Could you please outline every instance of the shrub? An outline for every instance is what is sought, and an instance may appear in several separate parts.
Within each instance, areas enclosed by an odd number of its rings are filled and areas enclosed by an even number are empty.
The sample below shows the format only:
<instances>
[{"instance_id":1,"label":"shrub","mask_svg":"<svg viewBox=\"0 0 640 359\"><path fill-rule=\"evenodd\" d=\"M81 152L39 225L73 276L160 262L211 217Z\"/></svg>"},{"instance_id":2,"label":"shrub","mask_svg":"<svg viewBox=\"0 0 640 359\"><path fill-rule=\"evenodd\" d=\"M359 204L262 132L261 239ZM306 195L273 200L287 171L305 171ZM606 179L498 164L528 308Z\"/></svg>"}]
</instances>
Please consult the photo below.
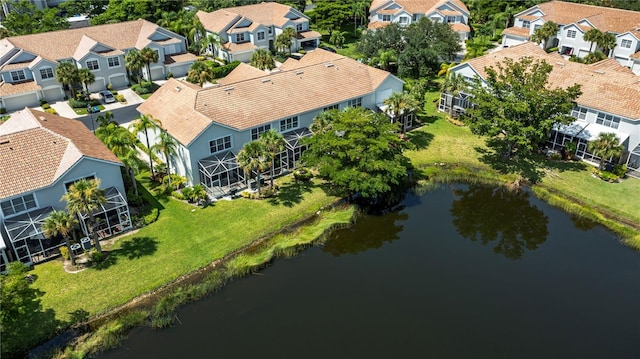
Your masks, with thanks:
<instances>
[{"instance_id":1,"label":"shrub","mask_svg":"<svg viewBox=\"0 0 640 359\"><path fill-rule=\"evenodd\" d=\"M205 61L206 59L206 57L204 56L197 56L196 59L196 61Z\"/></svg>"},{"instance_id":2,"label":"shrub","mask_svg":"<svg viewBox=\"0 0 640 359\"><path fill-rule=\"evenodd\" d=\"M551 160L560 160L562 159L562 155L561 154L557 152L554 152L550 154L549 157Z\"/></svg>"},{"instance_id":3,"label":"shrub","mask_svg":"<svg viewBox=\"0 0 640 359\"><path fill-rule=\"evenodd\" d=\"M309 181L313 176L313 174L309 171L303 168L294 171L293 176L294 174L294 179L297 181Z\"/></svg>"},{"instance_id":4,"label":"shrub","mask_svg":"<svg viewBox=\"0 0 640 359\"><path fill-rule=\"evenodd\" d=\"M74 99L70 99L69 102L69 106L75 109L76 108L86 108L88 104L84 101Z\"/></svg>"},{"instance_id":5,"label":"shrub","mask_svg":"<svg viewBox=\"0 0 640 359\"><path fill-rule=\"evenodd\" d=\"M60 249L59 250L61 255L65 260L69 260L70 259L69 254L69 250L66 246L62 246L58 248Z\"/></svg>"},{"instance_id":6,"label":"shrub","mask_svg":"<svg viewBox=\"0 0 640 359\"><path fill-rule=\"evenodd\" d=\"M304 49L300 49L297 51L299 54L304 54L302 55L306 54L306 51Z\"/></svg>"},{"instance_id":7,"label":"shrub","mask_svg":"<svg viewBox=\"0 0 640 359\"><path fill-rule=\"evenodd\" d=\"M57 115L58 114L56 110L52 108L49 108L44 110L46 113Z\"/></svg>"},{"instance_id":8,"label":"shrub","mask_svg":"<svg viewBox=\"0 0 640 359\"><path fill-rule=\"evenodd\" d=\"M118 91L116 90L110 90L110 91L114 96L118 94Z\"/></svg>"},{"instance_id":9,"label":"shrub","mask_svg":"<svg viewBox=\"0 0 640 359\"><path fill-rule=\"evenodd\" d=\"M127 198L129 205L136 207L140 206L144 204L144 199L143 197L131 192L132 193L127 193Z\"/></svg>"},{"instance_id":10,"label":"shrub","mask_svg":"<svg viewBox=\"0 0 640 359\"><path fill-rule=\"evenodd\" d=\"M144 224L146 225L150 224L154 222L158 219L159 215L159 211L158 208L153 208L150 214L145 215L143 218Z\"/></svg>"},{"instance_id":11,"label":"shrub","mask_svg":"<svg viewBox=\"0 0 640 359\"><path fill-rule=\"evenodd\" d=\"M89 105L94 106L98 106L100 105L100 101L96 99L92 99L89 101Z\"/></svg>"},{"instance_id":12,"label":"shrub","mask_svg":"<svg viewBox=\"0 0 640 359\"><path fill-rule=\"evenodd\" d=\"M40 99L39 102L41 106L47 104L48 102L48 101L44 99Z\"/></svg>"},{"instance_id":13,"label":"shrub","mask_svg":"<svg viewBox=\"0 0 640 359\"><path fill-rule=\"evenodd\" d=\"M605 181L610 182L617 182L619 181L619 177L615 174L610 172L604 171L599 171L598 174L599 178L600 178Z\"/></svg>"},{"instance_id":14,"label":"shrub","mask_svg":"<svg viewBox=\"0 0 640 359\"><path fill-rule=\"evenodd\" d=\"M547 53L558 52L558 47L553 47L546 50Z\"/></svg>"},{"instance_id":15,"label":"shrub","mask_svg":"<svg viewBox=\"0 0 640 359\"><path fill-rule=\"evenodd\" d=\"M183 177L176 174L172 174L170 175L171 181L171 191L176 190L181 188L184 187L187 182L187 181L186 177ZM169 175L162 177L162 184L165 186L169 187Z\"/></svg>"},{"instance_id":16,"label":"shrub","mask_svg":"<svg viewBox=\"0 0 640 359\"><path fill-rule=\"evenodd\" d=\"M107 83L106 89L110 91L114 90L113 89L113 86L110 82L108 85Z\"/></svg>"},{"instance_id":17,"label":"shrub","mask_svg":"<svg viewBox=\"0 0 640 359\"><path fill-rule=\"evenodd\" d=\"M42 109L45 110L51 108L50 104L49 104L45 102L44 104L41 104Z\"/></svg>"},{"instance_id":18,"label":"shrub","mask_svg":"<svg viewBox=\"0 0 640 359\"><path fill-rule=\"evenodd\" d=\"M104 255L102 252L98 252L94 247L89 253L89 260L94 263L101 263L104 259Z\"/></svg>"},{"instance_id":19,"label":"shrub","mask_svg":"<svg viewBox=\"0 0 640 359\"><path fill-rule=\"evenodd\" d=\"M168 72L166 76L166 79L169 79L174 77L174 74L172 72Z\"/></svg>"},{"instance_id":20,"label":"shrub","mask_svg":"<svg viewBox=\"0 0 640 359\"><path fill-rule=\"evenodd\" d=\"M171 196L179 200L184 200L185 198L181 191L174 191L172 193L171 191Z\"/></svg>"},{"instance_id":21,"label":"shrub","mask_svg":"<svg viewBox=\"0 0 640 359\"><path fill-rule=\"evenodd\" d=\"M216 61L211 60L210 59L207 63L208 66L212 68L214 68L221 67L220 63Z\"/></svg>"},{"instance_id":22,"label":"shrub","mask_svg":"<svg viewBox=\"0 0 640 359\"><path fill-rule=\"evenodd\" d=\"M221 78L226 76L227 75L241 63L239 61L235 61L233 62L228 64L220 67L216 67L212 69L212 72L215 78Z\"/></svg>"},{"instance_id":23,"label":"shrub","mask_svg":"<svg viewBox=\"0 0 640 359\"><path fill-rule=\"evenodd\" d=\"M124 96L125 95L120 94L116 94L118 95L115 95L116 100L120 102L125 102L126 100Z\"/></svg>"},{"instance_id":24,"label":"shrub","mask_svg":"<svg viewBox=\"0 0 640 359\"><path fill-rule=\"evenodd\" d=\"M5 114L7 112L6 108L2 107L0 107L0 114Z\"/></svg>"}]
</instances>

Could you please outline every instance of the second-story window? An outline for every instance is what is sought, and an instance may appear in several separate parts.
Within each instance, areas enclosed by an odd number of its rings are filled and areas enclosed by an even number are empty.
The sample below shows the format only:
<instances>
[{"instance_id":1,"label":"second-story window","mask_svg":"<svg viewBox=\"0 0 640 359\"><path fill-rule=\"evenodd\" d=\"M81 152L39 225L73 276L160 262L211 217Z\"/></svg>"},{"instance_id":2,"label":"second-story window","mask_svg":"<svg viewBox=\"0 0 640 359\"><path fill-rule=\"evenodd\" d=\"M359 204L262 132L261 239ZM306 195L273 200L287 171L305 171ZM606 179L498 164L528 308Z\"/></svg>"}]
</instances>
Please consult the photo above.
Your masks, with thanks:
<instances>
[{"instance_id":1,"label":"second-story window","mask_svg":"<svg viewBox=\"0 0 640 359\"><path fill-rule=\"evenodd\" d=\"M260 41L264 40L265 39L265 35L264 31L261 31L257 33L257 40Z\"/></svg>"},{"instance_id":2,"label":"second-story window","mask_svg":"<svg viewBox=\"0 0 640 359\"><path fill-rule=\"evenodd\" d=\"M631 48L632 42L631 40L623 39L621 42L621 47L626 48Z\"/></svg>"},{"instance_id":3,"label":"second-story window","mask_svg":"<svg viewBox=\"0 0 640 359\"><path fill-rule=\"evenodd\" d=\"M261 126L251 129L251 139L254 140L254 141L259 139L261 134L266 132L270 130L271 128L270 124L266 124L266 125Z\"/></svg>"},{"instance_id":4,"label":"second-story window","mask_svg":"<svg viewBox=\"0 0 640 359\"><path fill-rule=\"evenodd\" d=\"M11 71L11 75L12 81L21 81L26 79L26 77L24 71L25 70L18 70L16 71Z\"/></svg>"},{"instance_id":5,"label":"second-story window","mask_svg":"<svg viewBox=\"0 0 640 359\"><path fill-rule=\"evenodd\" d=\"M118 57L111 57L107 59L108 63L109 68L118 67L120 66L120 61Z\"/></svg>"},{"instance_id":6,"label":"second-story window","mask_svg":"<svg viewBox=\"0 0 640 359\"><path fill-rule=\"evenodd\" d=\"M304 24L297 24L296 26L296 30L299 32L304 30Z\"/></svg>"},{"instance_id":7,"label":"second-story window","mask_svg":"<svg viewBox=\"0 0 640 359\"><path fill-rule=\"evenodd\" d=\"M574 30L568 30L567 33L567 38L576 38L577 32Z\"/></svg>"},{"instance_id":8,"label":"second-story window","mask_svg":"<svg viewBox=\"0 0 640 359\"><path fill-rule=\"evenodd\" d=\"M99 64L97 60L90 60L86 62L86 64L87 68L91 70L99 70Z\"/></svg>"},{"instance_id":9,"label":"second-story window","mask_svg":"<svg viewBox=\"0 0 640 359\"><path fill-rule=\"evenodd\" d=\"M358 107L362 106L362 97L358 97L360 98L353 99L348 101L347 103L347 107Z\"/></svg>"},{"instance_id":10,"label":"second-story window","mask_svg":"<svg viewBox=\"0 0 640 359\"><path fill-rule=\"evenodd\" d=\"M391 15L387 14L383 14L382 16L381 14L381 21L383 21L387 22L391 21Z\"/></svg>"},{"instance_id":11,"label":"second-story window","mask_svg":"<svg viewBox=\"0 0 640 359\"><path fill-rule=\"evenodd\" d=\"M241 34L236 34L236 43L246 42L245 41L245 34L243 33L239 33Z\"/></svg>"},{"instance_id":12,"label":"second-story window","mask_svg":"<svg viewBox=\"0 0 640 359\"><path fill-rule=\"evenodd\" d=\"M457 17L455 16L447 16L447 23L453 23L457 22Z\"/></svg>"},{"instance_id":13,"label":"second-story window","mask_svg":"<svg viewBox=\"0 0 640 359\"><path fill-rule=\"evenodd\" d=\"M399 17L399 23L402 24L408 24L409 20L409 18L404 16L400 16L402 17Z\"/></svg>"},{"instance_id":14,"label":"second-story window","mask_svg":"<svg viewBox=\"0 0 640 359\"><path fill-rule=\"evenodd\" d=\"M40 69L40 73L42 80L52 78L54 77L53 69L49 67L44 68Z\"/></svg>"},{"instance_id":15,"label":"second-story window","mask_svg":"<svg viewBox=\"0 0 640 359\"><path fill-rule=\"evenodd\" d=\"M522 25L523 28L530 28L530 21L526 20L523 20Z\"/></svg>"}]
</instances>

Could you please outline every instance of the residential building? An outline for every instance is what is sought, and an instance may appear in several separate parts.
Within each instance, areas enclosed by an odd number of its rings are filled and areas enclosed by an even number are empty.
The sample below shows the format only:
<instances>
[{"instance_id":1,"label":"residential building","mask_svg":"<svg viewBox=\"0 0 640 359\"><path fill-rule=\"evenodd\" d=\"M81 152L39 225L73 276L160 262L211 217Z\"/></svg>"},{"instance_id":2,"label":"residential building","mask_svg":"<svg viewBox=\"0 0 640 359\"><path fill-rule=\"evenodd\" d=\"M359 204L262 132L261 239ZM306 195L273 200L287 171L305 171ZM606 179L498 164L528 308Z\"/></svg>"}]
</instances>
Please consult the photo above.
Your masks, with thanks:
<instances>
[{"instance_id":1,"label":"residential building","mask_svg":"<svg viewBox=\"0 0 640 359\"><path fill-rule=\"evenodd\" d=\"M56 101L64 98L65 94L62 84L57 82L55 76L56 69L61 62L71 62L79 68L89 68L95 76L95 82L88 87L91 92L97 92L105 89L109 83L115 88L128 87L129 79L125 65L125 56L130 50L148 47L158 52L158 62L150 64L151 78L155 80L165 78L168 73L178 76L185 76L191 64L196 60L195 56L186 52L186 39L181 36L145 20L133 21L5 38L0 40L0 106L10 111L39 105L39 100Z\"/></svg>"},{"instance_id":2,"label":"residential building","mask_svg":"<svg viewBox=\"0 0 640 359\"><path fill-rule=\"evenodd\" d=\"M353 59L318 49L307 54L298 61L289 58L277 72L266 73L243 63L214 87L202 88L186 82L171 79L138 108L139 112L161 120L163 128L179 142L178 154L171 159L172 166L178 174L186 177L191 184L204 184L212 197L220 197L238 190L245 184L245 174L236 161L236 155L245 143L258 139L261 134L271 129L281 132L287 143L286 149L276 158L276 174L294 168L306 147L300 139L312 135L308 128L316 115L327 109L342 109L349 106L362 106L376 111L392 93L402 91L403 82L388 72L362 64ZM157 132L149 135L152 144L157 137ZM411 127L412 117L406 117L407 127Z\"/></svg>"},{"instance_id":3,"label":"residential building","mask_svg":"<svg viewBox=\"0 0 640 359\"><path fill-rule=\"evenodd\" d=\"M206 35L214 35L221 43L208 49L215 56L228 61L234 61L249 62L252 53L258 49L274 49L275 38L282 33L285 28L290 27L296 30L297 34L291 45L291 51L296 51L301 48L314 48L319 45L321 37L320 33L310 30L308 17L298 10L292 7L274 2L263 2L258 4L234 7L217 10L210 13L198 11L196 15L206 30Z\"/></svg>"},{"instance_id":4,"label":"residential building","mask_svg":"<svg viewBox=\"0 0 640 359\"><path fill-rule=\"evenodd\" d=\"M60 252L56 249L65 243L61 238L45 238L41 225L52 210L64 210L66 204L60 200L71 184L80 179L100 179L102 188L106 191L107 203L95 212L98 222L98 237L103 238L132 228L121 172L122 162L80 122L27 108L12 114L10 118L0 126L0 250L5 247L7 253L0 253L0 266L4 266L8 260L19 260L26 263L36 263L57 256ZM82 229L87 236L85 219L80 222Z\"/></svg>"},{"instance_id":5,"label":"residential building","mask_svg":"<svg viewBox=\"0 0 640 359\"><path fill-rule=\"evenodd\" d=\"M570 126L556 126L549 140L549 145L555 149L570 141L577 143L577 157L596 163L601 159L588 152L588 142L594 140L601 133L615 133L626 151L620 161L628 166L631 175L640 176L640 100L640 78L612 58L589 65L568 61L557 53L548 53L535 44L529 42L512 46L504 50L473 59L450 68L451 73L460 74L470 80L478 77L484 81L487 75L486 68L493 67L507 58L517 61L524 57L545 61L554 67L549 77L550 86L566 88L575 84L581 85L582 94L576 101L576 106L571 114L577 119ZM463 112L473 100L465 91L453 98L454 112ZM440 111L449 111L452 99L450 94L442 94L439 106Z\"/></svg>"},{"instance_id":6,"label":"residential building","mask_svg":"<svg viewBox=\"0 0 640 359\"><path fill-rule=\"evenodd\" d=\"M510 46L522 43L529 40L534 31L546 22L551 21L559 25L558 33L547 42L547 48L557 47L559 52L564 55L574 55L581 57L588 55L591 51L596 49L596 45L582 39L586 32L593 28L616 36L616 46L609 55L621 64L633 70L636 74L640 75L640 12L560 1L552 1L537 5L515 15L514 26L503 30L502 46Z\"/></svg>"},{"instance_id":7,"label":"residential building","mask_svg":"<svg viewBox=\"0 0 640 359\"><path fill-rule=\"evenodd\" d=\"M469 20L470 12L464 3L459 0L373 0L369 10L369 29L376 29L384 27L391 23L396 23L402 26L407 26L423 17L426 17L435 22L445 22L449 24L453 30L459 34L461 41L468 39L470 33Z\"/></svg>"}]
</instances>

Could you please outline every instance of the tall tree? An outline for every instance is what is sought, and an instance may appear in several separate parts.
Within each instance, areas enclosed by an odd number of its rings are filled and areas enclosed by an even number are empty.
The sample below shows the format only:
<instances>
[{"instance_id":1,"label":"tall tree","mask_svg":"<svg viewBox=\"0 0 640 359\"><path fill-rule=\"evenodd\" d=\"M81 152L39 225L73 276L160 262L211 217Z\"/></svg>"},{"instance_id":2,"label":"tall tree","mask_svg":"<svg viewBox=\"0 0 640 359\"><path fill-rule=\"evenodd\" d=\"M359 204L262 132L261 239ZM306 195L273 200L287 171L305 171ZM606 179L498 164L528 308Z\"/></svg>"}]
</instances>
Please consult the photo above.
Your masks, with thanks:
<instances>
[{"instance_id":1,"label":"tall tree","mask_svg":"<svg viewBox=\"0 0 640 359\"><path fill-rule=\"evenodd\" d=\"M535 30L531 37L531 41L541 44L543 44L543 48L546 49L548 44L548 40L553 37L557 35L558 31L558 25L551 21L549 21L544 23L541 27Z\"/></svg>"},{"instance_id":2,"label":"tall tree","mask_svg":"<svg viewBox=\"0 0 640 359\"><path fill-rule=\"evenodd\" d=\"M140 82L140 71L145 65L144 60L140 51L136 49L133 49L126 53L125 57L125 61L126 67L132 74L136 76L138 82Z\"/></svg>"},{"instance_id":3,"label":"tall tree","mask_svg":"<svg viewBox=\"0 0 640 359\"><path fill-rule=\"evenodd\" d=\"M152 147L153 151L164 156L167 168L168 182L169 186L171 186L171 167L170 162L171 156L175 156L177 154L178 144L176 140L166 131L162 130L157 138L157 142Z\"/></svg>"},{"instance_id":4,"label":"tall tree","mask_svg":"<svg viewBox=\"0 0 640 359\"><path fill-rule=\"evenodd\" d=\"M144 132L146 142L147 150L149 157L150 166L152 177L155 177L155 171L153 165L153 154L151 150L150 142L149 137L148 130L152 129L154 130L162 127L161 121L150 116L140 114L136 119L131 126L131 129L134 135L136 135L141 132Z\"/></svg>"},{"instance_id":5,"label":"tall tree","mask_svg":"<svg viewBox=\"0 0 640 359\"><path fill-rule=\"evenodd\" d=\"M315 128L325 128L325 130L314 132L314 136L308 139L309 148L303 155L304 162L309 166L314 167L319 171L320 175L330 180L333 186L351 198L356 194L360 194L363 198L374 199L383 194L391 192L405 181L410 162L403 154L403 143L396 134L399 124L392 124L383 113L373 113L368 109L360 107L349 107L342 111L333 111L325 112L333 115L328 129L325 125L311 126Z\"/></svg>"},{"instance_id":6,"label":"tall tree","mask_svg":"<svg viewBox=\"0 0 640 359\"><path fill-rule=\"evenodd\" d=\"M69 28L69 23L64 17L60 16L59 11L54 8L45 8L41 10L31 3L25 0L14 2L9 2L11 10L2 22L2 26L8 30L8 34L12 36L24 35L51 31L65 29Z\"/></svg>"},{"instance_id":7,"label":"tall tree","mask_svg":"<svg viewBox=\"0 0 640 359\"><path fill-rule=\"evenodd\" d=\"M53 210L45 220L42 226L43 231L46 237L53 237L60 235L64 238L66 246L68 249L69 257L73 266L77 265L76 264L75 256L71 248L70 237L71 234L76 242L76 234L75 229L78 224L77 218L71 213L64 211L59 211Z\"/></svg>"},{"instance_id":8,"label":"tall tree","mask_svg":"<svg viewBox=\"0 0 640 359\"><path fill-rule=\"evenodd\" d=\"M62 62L57 68L55 72L55 77L57 81L70 89L72 93L72 97L76 98L75 97L75 86L80 80L78 69L73 63L69 62Z\"/></svg>"},{"instance_id":9,"label":"tall tree","mask_svg":"<svg viewBox=\"0 0 640 359\"><path fill-rule=\"evenodd\" d=\"M137 185L135 175L142 166L142 162L139 157L137 152L138 144L138 139L129 131L125 128L112 121L106 122L109 117L105 116L105 120L100 122L100 126L96 129L95 134L123 163L129 174L135 194L138 195ZM108 110L105 114L110 114Z\"/></svg>"},{"instance_id":10,"label":"tall tree","mask_svg":"<svg viewBox=\"0 0 640 359\"><path fill-rule=\"evenodd\" d=\"M618 139L615 133L600 133L598 137L594 140L589 142L588 147L589 151L596 156L600 157L599 166L602 170L606 161L620 156L624 152L624 147L620 144Z\"/></svg>"},{"instance_id":11,"label":"tall tree","mask_svg":"<svg viewBox=\"0 0 640 359\"><path fill-rule=\"evenodd\" d=\"M316 0L314 3L314 17L316 25L321 29L326 30L329 34L330 38L334 30L340 29L342 25L351 17L352 13L350 1L346 0Z\"/></svg>"},{"instance_id":12,"label":"tall tree","mask_svg":"<svg viewBox=\"0 0 640 359\"><path fill-rule=\"evenodd\" d=\"M257 176L256 181L258 194L260 191L260 174L267 169L271 160L269 154L266 150L263 143L259 141L252 141L245 144L238 153L237 158L238 163L244 170L249 180L252 172L256 172Z\"/></svg>"},{"instance_id":13,"label":"tall tree","mask_svg":"<svg viewBox=\"0 0 640 359\"><path fill-rule=\"evenodd\" d=\"M553 67L544 61L535 61L530 58L523 58L517 62L512 59L507 59L493 67L484 68L487 74L484 83L477 78L471 89L474 106L468 109L464 117L473 133L488 136L487 144L497 150L501 150L508 160L515 154L523 157L533 153L539 143L543 142L556 123L568 124L574 120L569 114L574 106L576 98L581 94L580 85L576 84L568 88L551 88L548 79Z\"/></svg>"},{"instance_id":14,"label":"tall tree","mask_svg":"<svg viewBox=\"0 0 640 359\"><path fill-rule=\"evenodd\" d=\"M257 49L251 56L250 61L250 65L255 67L261 70L270 70L276 67L275 65L275 61L272 56L270 52L266 49Z\"/></svg>"},{"instance_id":15,"label":"tall tree","mask_svg":"<svg viewBox=\"0 0 640 359\"><path fill-rule=\"evenodd\" d=\"M590 48L590 53L593 52L593 45L599 43L604 34L599 29L595 28L591 28L590 30L586 31L586 32L583 37L583 40L591 43Z\"/></svg>"},{"instance_id":16,"label":"tall tree","mask_svg":"<svg viewBox=\"0 0 640 359\"><path fill-rule=\"evenodd\" d=\"M82 68L78 69L78 76L79 80L84 86L86 92L89 93L89 86L95 82L95 75L90 69L86 68Z\"/></svg>"},{"instance_id":17,"label":"tall tree","mask_svg":"<svg viewBox=\"0 0 640 359\"><path fill-rule=\"evenodd\" d=\"M599 38L598 45L602 49L606 56L610 56L611 52L615 47L617 43L615 34L606 32L608 33L603 33L601 37Z\"/></svg>"},{"instance_id":18,"label":"tall tree","mask_svg":"<svg viewBox=\"0 0 640 359\"><path fill-rule=\"evenodd\" d=\"M466 79L462 74L450 73L442 84L441 92L451 95L448 105L449 109L449 113L450 117L453 117L453 113L454 107L455 97L459 96L461 92L468 88L469 84Z\"/></svg>"},{"instance_id":19,"label":"tall tree","mask_svg":"<svg viewBox=\"0 0 640 359\"><path fill-rule=\"evenodd\" d=\"M401 132L403 135L406 131L407 125L406 118L415 111L418 105L413 96L406 92L393 92L388 98L384 100L384 104L388 107L386 113L392 118L392 122L401 122Z\"/></svg>"},{"instance_id":20,"label":"tall tree","mask_svg":"<svg viewBox=\"0 0 640 359\"><path fill-rule=\"evenodd\" d=\"M180 12L187 3L183 0L110 0L107 7L104 12L98 15L91 20L92 25L121 22L143 18L154 23L160 19L163 12Z\"/></svg>"},{"instance_id":21,"label":"tall tree","mask_svg":"<svg viewBox=\"0 0 640 359\"><path fill-rule=\"evenodd\" d=\"M197 83L201 87L203 87L204 83L210 82L214 81L215 77L209 66L203 61L195 61L191 66L187 74L186 81L193 83Z\"/></svg>"},{"instance_id":22,"label":"tall tree","mask_svg":"<svg viewBox=\"0 0 640 359\"><path fill-rule=\"evenodd\" d=\"M271 161L270 167L271 175L271 188L273 189L274 185L275 167L275 160L277 155L285 149L286 142L282 134L271 128L270 130L261 134L260 140L262 143L265 151L269 153L269 157Z\"/></svg>"},{"instance_id":23,"label":"tall tree","mask_svg":"<svg viewBox=\"0 0 640 359\"><path fill-rule=\"evenodd\" d=\"M97 222L95 216L95 211L99 209L106 201L105 192L100 187L100 179L91 180L82 179L77 181L69 187L67 193L62 196L61 201L66 201L67 211L76 215L80 218L88 217L87 229L97 251L102 252L96 230L97 226Z\"/></svg>"},{"instance_id":24,"label":"tall tree","mask_svg":"<svg viewBox=\"0 0 640 359\"><path fill-rule=\"evenodd\" d=\"M144 47L140 52L141 57L146 67L147 73L148 78L147 79L150 83L152 80L151 71L150 67L151 63L153 63L158 62L159 58L158 52L155 50L148 47Z\"/></svg>"},{"instance_id":25,"label":"tall tree","mask_svg":"<svg viewBox=\"0 0 640 359\"><path fill-rule=\"evenodd\" d=\"M341 48L345 41L345 32L339 31L334 31L331 36L329 40L329 42L339 48Z\"/></svg>"}]
</instances>

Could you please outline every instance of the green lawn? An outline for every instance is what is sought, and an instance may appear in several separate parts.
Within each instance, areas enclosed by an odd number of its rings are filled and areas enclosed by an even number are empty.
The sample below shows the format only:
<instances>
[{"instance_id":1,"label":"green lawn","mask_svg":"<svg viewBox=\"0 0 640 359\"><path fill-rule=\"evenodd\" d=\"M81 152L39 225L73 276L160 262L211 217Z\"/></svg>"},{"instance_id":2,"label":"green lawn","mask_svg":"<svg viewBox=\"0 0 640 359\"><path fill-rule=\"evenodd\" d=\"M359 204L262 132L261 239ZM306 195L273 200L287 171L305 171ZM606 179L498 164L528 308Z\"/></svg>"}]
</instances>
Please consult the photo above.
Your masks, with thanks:
<instances>
[{"instance_id":1,"label":"green lawn","mask_svg":"<svg viewBox=\"0 0 640 359\"><path fill-rule=\"evenodd\" d=\"M92 315L124 303L139 295L171 281L180 276L206 265L232 251L241 247L262 236L279 230L315 212L320 208L334 202L337 198L326 195L318 184L306 185L285 184L277 200L264 200L260 201L241 199L230 201L219 201L206 208L199 208L173 199L161 201L163 208L157 222L117 241L108 260L109 265L104 269L91 268L76 274L66 274L58 260L36 266L32 274L39 276L35 286L44 292L43 307L55 310L56 318L66 321L70 319L70 313L80 309Z\"/></svg>"},{"instance_id":2,"label":"green lawn","mask_svg":"<svg viewBox=\"0 0 640 359\"><path fill-rule=\"evenodd\" d=\"M73 108L74 112L79 115L87 115L88 113L87 108ZM97 107L98 107L100 111L102 111L106 108L102 105L98 105ZM96 116L100 114L99 113L95 112ZM92 107L94 107L93 105Z\"/></svg>"}]
</instances>

